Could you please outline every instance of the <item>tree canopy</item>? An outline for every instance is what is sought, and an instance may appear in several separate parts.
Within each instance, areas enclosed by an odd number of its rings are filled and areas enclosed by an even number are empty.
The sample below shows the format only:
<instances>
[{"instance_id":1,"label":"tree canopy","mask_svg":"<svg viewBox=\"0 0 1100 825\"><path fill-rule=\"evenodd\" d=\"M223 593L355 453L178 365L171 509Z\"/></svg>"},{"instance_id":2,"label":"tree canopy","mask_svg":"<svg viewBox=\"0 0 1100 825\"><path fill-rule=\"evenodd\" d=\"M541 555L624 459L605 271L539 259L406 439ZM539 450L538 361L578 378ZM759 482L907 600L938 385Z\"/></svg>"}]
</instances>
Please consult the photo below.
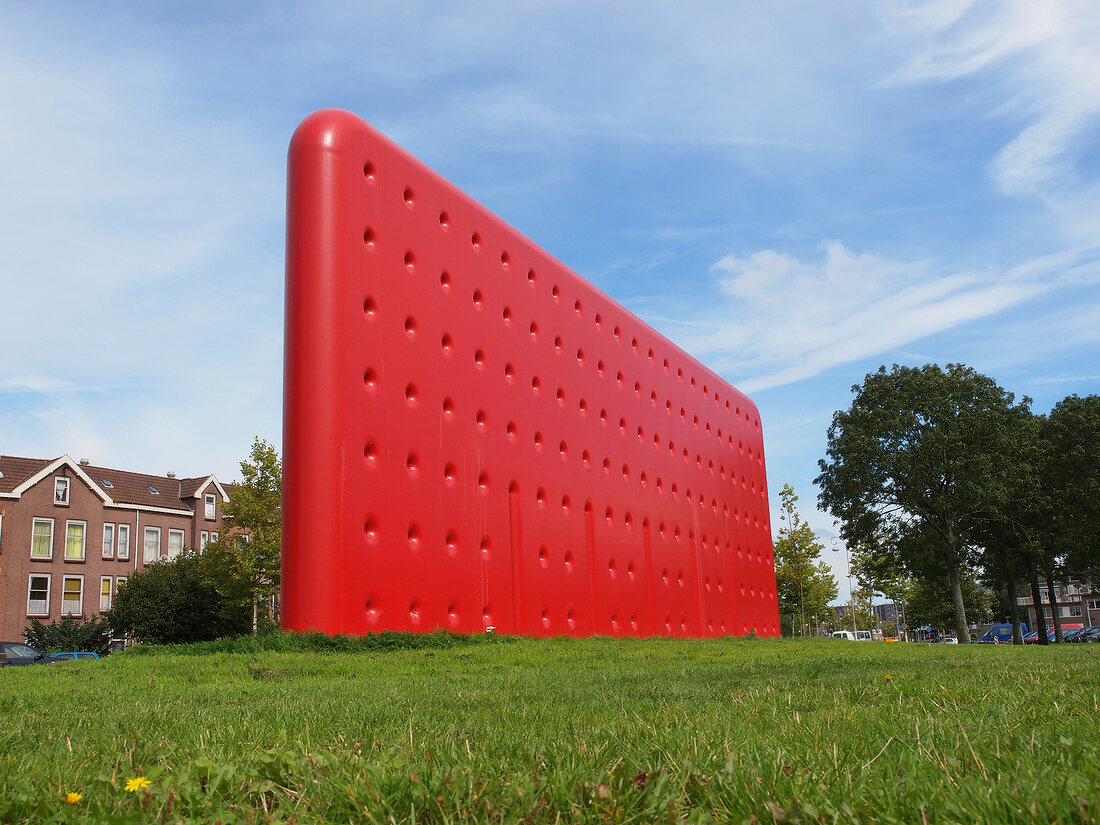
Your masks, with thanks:
<instances>
[{"instance_id":1,"label":"tree canopy","mask_svg":"<svg viewBox=\"0 0 1100 825\"><path fill-rule=\"evenodd\" d=\"M774 545L778 603L781 623L793 635L802 635L810 618L814 616L824 616L829 602L836 598L838 592L836 580L828 566L819 559L823 548L807 522L802 519L795 506L798 498L790 484L785 484L780 493L781 502L780 529Z\"/></svg>"},{"instance_id":2,"label":"tree canopy","mask_svg":"<svg viewBox=\"0 0 1100 825\"><path fill-rule=\"evenodd\" d=\"M836 412L827 435L827 458L819 461L819 503L839 521L845 541L874 551L889 547L908 571L929 576L939 572L949 580L955 624L960 641L969 641L963 583L976 562L976 546L970 533L980 523L1000 518L1015 496L1014 479L1020 432L1030 415L1028 398L1014 404L1014 397L989 378L963 365L951 364L944 370L938 366L881 368L853 388L855 398L849 410Z\"/></svg>"}]
</instances>

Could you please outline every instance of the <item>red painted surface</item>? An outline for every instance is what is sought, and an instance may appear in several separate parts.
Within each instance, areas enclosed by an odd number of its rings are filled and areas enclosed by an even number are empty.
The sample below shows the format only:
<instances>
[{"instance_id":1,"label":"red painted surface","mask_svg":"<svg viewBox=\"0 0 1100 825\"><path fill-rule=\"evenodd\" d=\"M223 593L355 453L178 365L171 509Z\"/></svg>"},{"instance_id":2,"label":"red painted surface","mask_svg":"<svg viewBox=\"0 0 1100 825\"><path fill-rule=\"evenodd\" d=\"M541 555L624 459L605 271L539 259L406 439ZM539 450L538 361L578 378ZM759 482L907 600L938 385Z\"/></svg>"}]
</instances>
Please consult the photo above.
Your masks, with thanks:
<instances>
[{"instance_id":1,"label":"red painted surface","mask_svg":"<svg viewBox=\"0 0 1100 825\"><path fill-rule=\"evenodd\" d=\"M568 634L779 635L761 425L753 402L352 114L330 109L306 118L292 138L289 156L284 429L283 625L286 629L350 633L393 630Z\"/></svg>"}]
</instances>

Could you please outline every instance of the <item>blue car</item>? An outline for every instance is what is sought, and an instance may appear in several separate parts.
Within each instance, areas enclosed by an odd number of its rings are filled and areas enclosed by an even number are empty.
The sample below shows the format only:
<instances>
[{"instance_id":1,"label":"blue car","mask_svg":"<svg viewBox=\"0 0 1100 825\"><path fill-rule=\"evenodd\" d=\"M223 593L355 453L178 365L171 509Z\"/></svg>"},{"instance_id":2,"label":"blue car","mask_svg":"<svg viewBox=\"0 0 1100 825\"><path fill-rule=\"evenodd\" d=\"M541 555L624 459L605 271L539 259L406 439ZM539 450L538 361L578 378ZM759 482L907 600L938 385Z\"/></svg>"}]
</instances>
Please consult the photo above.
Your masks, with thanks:
<instances>
[{"instance_id":1,"label":"blue car","mask_svg":"<svg viewBox=\"0 0 1100 825\"><path fill-rule=\"evenodd\" d=\"M91 660L100 658L96 652L83 651L77 652L63 652L51 654L55 659L74 660Z\"/></svg>"}]
</instances>

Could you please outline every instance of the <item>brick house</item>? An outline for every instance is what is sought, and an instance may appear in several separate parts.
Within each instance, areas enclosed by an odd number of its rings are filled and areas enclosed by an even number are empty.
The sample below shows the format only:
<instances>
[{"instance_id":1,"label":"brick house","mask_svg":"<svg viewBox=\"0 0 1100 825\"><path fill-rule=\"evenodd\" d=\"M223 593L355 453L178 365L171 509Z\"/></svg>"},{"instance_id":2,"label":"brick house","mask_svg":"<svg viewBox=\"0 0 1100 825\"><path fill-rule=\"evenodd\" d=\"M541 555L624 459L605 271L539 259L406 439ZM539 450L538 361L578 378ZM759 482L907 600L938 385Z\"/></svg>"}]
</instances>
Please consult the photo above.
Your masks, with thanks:
<instances>
[{"instance_id":1,"label":"brick house","mask_svg":"<svg viewBox=\"0 0 1100 825\"><path fill-rule=\"evenodd\" d=\"M149 475L95 466L83 459L79 463L66 456L50 460L0 455L0 640L20 640L31 618L49 622L66 614L95 615L110 608L116 590L135 571L156 560L175 557L186 548L200 549L224 529L223 508L232 490L212 476L193 478Z\"/></svg>"},{"instance_id":2,"label":"brick house","mask_svg":"<svg viewBox=\"0 0 1100 825\"><path fill-rule=\"evenodd\" d=\"M1060 621L1062 625L1072 624L1090 626L1100 626L1100 588L1087 581L1072 578L1067 581L1055 583L1055 593L1058 603ZM1021 620L1026 622L1032 630L1037 628L1036 610L1031 593L1027 591L1025 595L1018 597L1017 602L1021 609ZM1049 602L1049 595L1046 583L1042 583L1039 588L1039 594L1045 619L1048 630L1053 627L1052 609Z\"/></svg>"}]
</instances>

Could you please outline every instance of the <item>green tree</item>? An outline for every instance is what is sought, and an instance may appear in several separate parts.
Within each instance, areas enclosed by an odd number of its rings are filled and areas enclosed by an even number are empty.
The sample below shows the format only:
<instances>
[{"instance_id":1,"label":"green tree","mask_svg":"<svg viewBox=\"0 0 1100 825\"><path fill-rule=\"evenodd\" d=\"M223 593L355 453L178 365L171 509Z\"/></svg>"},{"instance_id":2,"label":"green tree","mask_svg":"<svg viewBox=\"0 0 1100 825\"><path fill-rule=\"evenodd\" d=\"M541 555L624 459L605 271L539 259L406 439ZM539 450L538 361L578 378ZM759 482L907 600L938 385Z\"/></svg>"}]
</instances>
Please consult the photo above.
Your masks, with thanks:
<instances>
[{"instance_id":1,"label":"green tree","mask_svg":"<svg viewBox=\"0 0 1100 825\"><path fill-rule=\"evenodd\" d=\"M210 559L207 567L208 583L216 589L225 608L247 607L252 613L252 629L254 636L258 628L258 606L262 600L277 593L280 585L282 462L275 447L256 437L247 460L241 462L242 481L233 486L230 499L225 505L224 512L229 529L224 530L217 541L207 545L203 553Z\"/></svg>"},{"instance_id":2,"label":"green tree","mask_svg":"<svg viewBox=\"0 0 1100 825\"><path fill-rule=\"evenodd\" d=\"M938 366L881 368L852 389L856 396L849 410L836 412L828 431L827 458L819 462L821 473L817 478L820 503L840 521L843 538L876 553L887 535L910 573L943 574L951 597L955 627L960 641L969 641L963 583L977 559L977 548L967 533L980 521L998 517L1011 495L1008 481L1013 470L1014 439L1028 413L1028 399L1015 406L1013 396L990 379L962 365L949 364L945 370Z\"/></svg>"},{"instance_id":3,"label":"green tree","mask_svg":"<svg viewBox=\"0 0 1100 825\"><path fill-rule=\"evenodd\" d=\"M116 632L131 633L141 642L166 644L213 640L247 633L250 617L247 606L232 610L223 605L218 591L209 584L205 558L189 550L174 559L156 562L132 574L115 596L113 608L104 616Z\"/></svg>"},{"instance_id":4,"label":"green tree","mask_svg":"<svg viewBox=\"0 0 1100 825\"><path fill-rule=\"evenodd\" d=\"M103 617L66 615L57 620L47 623L34 619L24 633L24 637L27 643L36 648L45 652L90 651L105 656L109 649L111 638L111 630L108 621Z\"/></svg>"},{"instance_id":5,"label":"green tree","mask_svg":"<svg viewBox=\"0 0 1100 825\"><path fill-rule=\"evenodd\" d=\"M823 548L806 521L802 520L795 506L798 498L791 486L786 483L780 491L781 504L780 527L774 546L778 602L781 621L786 621L791 635L804 635L811 617L825 615L827 606L836 596L838 591L835 578L829 568L820 558ZM796 617L795 622L789 621L792 615Z\"/></svg>"},{"instance_id":6,"label":"green tree","mask_svg":"<svg viewBox=\"0 0 1100 825\"><path fill-rule=\"evenodd\" d=\"M954 623L955 611L947 576L942 574L938 576L928 576L915 580L909 603L910 623L913 627L928 625L938 628L950 627ZM991 617L991 597L988 591L981 588L972 572L968 571L961 576L960 583L967 614L977 623L987 622ZM960 635L960 643L964 640Z\"/></svg>"}]
</instances>

